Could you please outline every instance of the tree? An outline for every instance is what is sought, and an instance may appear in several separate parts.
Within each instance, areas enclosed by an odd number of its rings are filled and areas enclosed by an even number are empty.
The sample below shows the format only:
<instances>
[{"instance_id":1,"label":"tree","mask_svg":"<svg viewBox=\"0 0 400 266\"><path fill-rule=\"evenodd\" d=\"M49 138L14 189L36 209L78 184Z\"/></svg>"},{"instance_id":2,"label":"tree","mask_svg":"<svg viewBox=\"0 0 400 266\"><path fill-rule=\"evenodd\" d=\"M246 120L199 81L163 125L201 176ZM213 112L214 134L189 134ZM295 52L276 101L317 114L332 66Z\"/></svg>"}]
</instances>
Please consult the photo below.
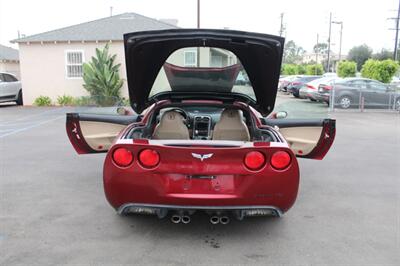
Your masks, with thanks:
<instances>
[{"instance_id":1,"label":"tree","mask_svg":"<svg viewBox=\"0 0 400 266\"><path fill-rule=\"evenodd\" d=\"M355 77L355 75L357 71L357 63L353 61L340 61L338 65L338 76L343 78L348 77Z\"/></svg>"},{"instance_id":2,"label":"tree","mask_svg":"<svg viewBox=\"0 0 400 266\"><path fill-rule=\"evenodd\" d=\"M372 49L368 46L365 44L362 45L353 47L349 50L347 58L350 61L355 61L357 64L357 69L360 70L367 59L368 60L372 55Z\"/></svg>"},{"instance_id":3,"label":"tree","mask_svg":"<svg viewBox=\"0 0 400 266\"><path fill-rule=\"evenodd\" d=\"M327 54L328 50L328 44L326 43L319 43L315 45L314 45L313 49L314 53L317 53L322 55L323 54Z\"/></svg>"},{"instance_id":4,"label":"tree","mask_svg":"<svg viewBox=\"0 0 400 266\"><path fill-rule=\"evenodd\" d=\"M398 70L399 68L399 64L393 60L389 59L380 61L378 60L370 59L365 62L365 63L362 68L361 72L363 77L374 79L378 80L384 83L389 83L394 75Z\"/></svg>"},{"instance_id":5,"label":"tree","mask_svg":"<svg viewBox=\"0 0 400 266\"><path fill-rule=\"evenodd\" d=\"M393 52L392 52L387 49L382 49L380 52L373 54L372 58L378 60L392 59L393 57Z\"/></svg>"},{"instance_id":6,"label":"tree","mask_svg":"<svg viewBox=\"0 0 400 266\"><path fill-rule=\"evenodd\" d=\"M283 62L289 64L293 64L298 62L301 61L302 57L305 52L305 51L301 46L297 46L293 40L289 40L285 45L284 49Z\"/></svg>"},{"instance_id":7,"label":"tree","mask_svg":"<svg viewBox=\"0 0 400 266\"><path fill-rule=\"evenodd\" d=\"M297 74L304 75L302 74L306 74L307 70L306 65L302 64L298 64L300 65L297 65Z\"/></svg>"},{"instance_id":8,"label":"tree","mask_svg":"<svg viewBox=\"0 0 400 266\"><path fill-rule=\"evenodd\" d=\"M283 64L282 69L282 74L285 75L293 75L297 74L297 69L296 65L290 64Z\"/></svg>"},{"instance_id":9,"label":"tree","mask_svg":"<svg viewBox=\"0 0 400 266\"><path fill-rule=\"evenodd\" d=\"M309 75L322 75L324 71L323 70L323 66L320 64L315 64L311 65L307 65L306 70L306 74Z\"/></svg>"},{"instance_id":10,"label":"tree","mask_svg":"<svg viewBox=\"0 0 400 266\"><path fill-rule=\"evenodd\" d=\"M83 64L83 78L84 82L83 87L87 90L97 103L102 106L113 105L119 101L120 101L120 90L123 84L123 80L120 78L119 73L120 64L115 64L116 55L109 55L108 51L109 47L108 42L103 49L96 48L96 57L91 57L91 62Z\"/></svg>"}]
</instances>

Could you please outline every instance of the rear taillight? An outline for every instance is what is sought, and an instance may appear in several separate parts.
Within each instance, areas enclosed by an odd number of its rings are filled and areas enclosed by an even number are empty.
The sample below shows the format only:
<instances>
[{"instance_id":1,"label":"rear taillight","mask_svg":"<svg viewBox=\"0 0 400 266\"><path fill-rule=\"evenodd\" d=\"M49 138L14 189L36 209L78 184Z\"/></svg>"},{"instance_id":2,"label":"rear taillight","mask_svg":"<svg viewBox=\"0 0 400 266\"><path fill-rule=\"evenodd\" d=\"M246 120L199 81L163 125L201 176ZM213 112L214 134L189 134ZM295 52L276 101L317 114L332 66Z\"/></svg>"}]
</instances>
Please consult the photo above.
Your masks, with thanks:
<instances>
[{"instance_id":1,"label":"rear taillight","mask_svg":"<svg viewBox=\"0 0 400 266\"><path fill-rule=\"evenodd\" d=\"M301 82L292 82L291 85L301 85Z\"/></svg>"},{"instance_id":2,"label":"rear taillight","mask_svg":"<svg viewBox=\"0 0 400 266\"><path fill-rule=\"evenodd\" d=\"M289 153L285 151L278 151L274 153L271 158L271 165L276 169L280 170L284 169L289 166L289 165L291 161L291 157Z\"/></svg>"},{"instance_id":3,"label":"rear taillight","mask_svg":"<svg viewBox=\"0 0 400 266\"><path fill-rule=\"evenodd\" d=\"M332 86L329 86L327 85L322 87L324 88L322 89L327 90L331 90L332 88Z\"/></svg>"},{"instance_id":4,"label":"rear taillight","mask_svg":"<svg viewBox=\"0 0 400 266\"><path fill-rule=\"evenodd\" d=\"M125 148L118 148L113 152L112 157L113 160L118 166L125 167L131 164L133 160L133 156L132 152Z\"/></svg>"},{"instance_id":5,"label":"rear taillight","mask_svg":"<svg viewBox=\"0 0 400 266\"><path fill-rule=\"evenodd\" d=\"M310 89L315 90L315 87L311 86L313 85L308 85L307 83L306 87Z\"/></svg>"},{"instance_id":6,"label":"rear taillight","mask_svg":"<svg viewBox=\"0 0 400 266\"><path fill-rule=\"evenodd\" d=\"M141 151L138 157L138 159L141 165L147 168L152 168L158 165L160 160L160 157L157 151L150 149L146 149Z\"/></svg>"},{"instance_id":7,"label":"rear taillight","mask_svg":"<svg viewBox=\"0 0 400 266\"><path fill-rule=\"evenodd\" d=\"M248 153L247 153L245 157L244 162L245 166L251 170L258 170L262 168L264 166L265 162L265 157L262 152L256 151L252 151Z\"/></svg>"}]
</instances>

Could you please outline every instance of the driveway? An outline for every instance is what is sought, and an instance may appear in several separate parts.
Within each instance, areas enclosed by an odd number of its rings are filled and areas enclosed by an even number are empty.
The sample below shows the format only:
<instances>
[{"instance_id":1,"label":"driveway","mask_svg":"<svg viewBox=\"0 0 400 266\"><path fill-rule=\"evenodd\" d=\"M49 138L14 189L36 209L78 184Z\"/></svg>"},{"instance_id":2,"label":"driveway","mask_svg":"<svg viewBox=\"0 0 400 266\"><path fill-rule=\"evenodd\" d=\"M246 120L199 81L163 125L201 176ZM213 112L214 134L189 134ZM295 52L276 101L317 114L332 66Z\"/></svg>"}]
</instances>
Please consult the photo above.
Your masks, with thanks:
<instances>
[{"instance_id":1,"label":"driveway","mask_svg":"<svg viewBox=\"0 0 400 266\"><path fill-rule=\"evenodd\" d=\"M73 109L21 107L7 106L0 109L0 265L109 264L142 264L155 265L222 264L275 265L279 264L314 265L400 265L399 192L400 160L399 115L394 113L334 113L337 120L337 137L331 150L324 161L300 160L301 174L301 184L298 199L294 207L281 218L247 218L241 222L233 221L226 226L210 224L206 215L200 213L195 215L190 224L172 224L168 219L160 220L152 216L118 216L105 200L102 183L102 166L105 154L89 155L77 155L71 146L65 132L64 113Z\"/></svg>"}]
</instances>

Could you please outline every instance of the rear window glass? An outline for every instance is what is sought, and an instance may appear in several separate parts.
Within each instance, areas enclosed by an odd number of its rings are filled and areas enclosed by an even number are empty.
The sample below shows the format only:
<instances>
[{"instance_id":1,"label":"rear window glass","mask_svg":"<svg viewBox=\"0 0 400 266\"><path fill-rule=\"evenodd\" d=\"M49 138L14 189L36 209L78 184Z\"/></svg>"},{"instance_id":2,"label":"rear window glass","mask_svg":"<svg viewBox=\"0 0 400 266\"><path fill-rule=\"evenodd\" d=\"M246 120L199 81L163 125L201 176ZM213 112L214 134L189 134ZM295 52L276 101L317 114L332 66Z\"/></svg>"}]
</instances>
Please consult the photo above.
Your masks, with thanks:
<instances>
[{"instance_id":1,"label":"rear window glass","mask_svg":"<svg viewBox=\"0 0 400 266\"><path fill-rule=\"evenodd\" d=\"M177 50L170 55L161 69L154 83L150 93L150 97L163 92L174 91L178 92L182 91L187 92L214 92L229 93L231 92L243 94L255 100L255 95L248 76L241 63L234 53L224 49L212 47L190 47Z\"/></svg>"}]
</instances>

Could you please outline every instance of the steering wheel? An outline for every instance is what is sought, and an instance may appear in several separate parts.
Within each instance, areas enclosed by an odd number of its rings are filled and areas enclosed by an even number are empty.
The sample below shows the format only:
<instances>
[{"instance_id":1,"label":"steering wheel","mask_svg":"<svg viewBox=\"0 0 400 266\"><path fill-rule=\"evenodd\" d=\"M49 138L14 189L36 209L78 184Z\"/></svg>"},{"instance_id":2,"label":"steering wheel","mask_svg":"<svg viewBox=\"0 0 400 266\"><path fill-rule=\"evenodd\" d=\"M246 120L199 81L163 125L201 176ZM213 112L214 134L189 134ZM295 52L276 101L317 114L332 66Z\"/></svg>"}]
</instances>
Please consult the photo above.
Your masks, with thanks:
<instances>
[{"instance_id":1,"label":"steering wheel","mask_svg":"<svg viewBox=\"0 0 400 266\"><path fill-rule=\"evenodd\" d=\"M173 108L167 111L174 111L182 115L183 117L184 122L187 126L188 124L190 115L189 117L189 115L184 109L176 107Z\"/></svg>"}]
</instances>

